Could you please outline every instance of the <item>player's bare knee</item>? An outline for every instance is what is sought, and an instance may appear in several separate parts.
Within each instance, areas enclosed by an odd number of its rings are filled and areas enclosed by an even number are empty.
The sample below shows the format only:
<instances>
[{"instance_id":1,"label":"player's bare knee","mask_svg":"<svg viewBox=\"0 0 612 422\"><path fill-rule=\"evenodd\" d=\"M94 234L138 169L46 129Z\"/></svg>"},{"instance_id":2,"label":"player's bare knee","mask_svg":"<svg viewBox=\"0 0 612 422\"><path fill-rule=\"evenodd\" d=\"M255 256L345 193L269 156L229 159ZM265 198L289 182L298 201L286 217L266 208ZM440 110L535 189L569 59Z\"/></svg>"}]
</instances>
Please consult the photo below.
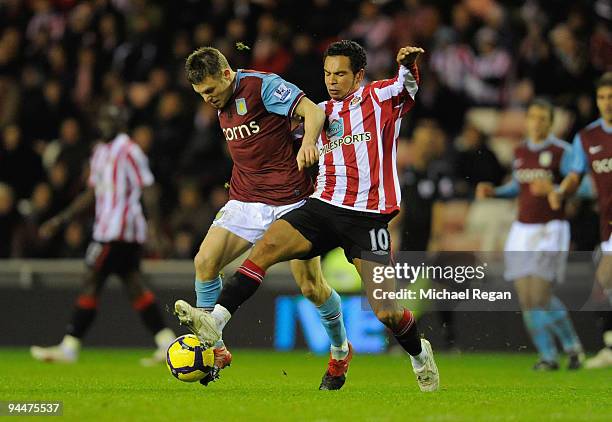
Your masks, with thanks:
<instances>
[{"instance_id":1,"label":"player's bare knee","mask_svg":"<svg viewBox=\"0 0 612 422\"><path fill-rule=\"evenodd\" d=\"M315 287L315 286L309 283L304 283L300 285L301 292L303 296L312 302L315 302L317 298L317 291Z\"/></svg>"},{"instance_id":2,"label":"player's bare knee","mask_svg":"<svg viewBox=\"0 0 612 422\"><path fill-rule=\"evenodd\" d=\"M520 307L523 310L528 310L532 308L533 306L530 299L530 296L525 294L517 294Z\"/></svg>"},{"instance_id":3,"label":"player's bare knee","mask_svg":"<svg viewBox=\"0 0 612 422\"><path fill-rule=\"evenodd\" d=\"M607 290L612 289L612 275L610 274L603 274L598 276L598 281L602 288Z\"/></svg>"},{"instance_id":4,"label":"player's bare knee","mask_svg":"<svg viewBox=\"0 0 612 422\"><path fill-rule=\"evenodd\" d=\"M388 327L393 327L401 317L402 315L395 311L390 310L386 309L380 309L375 311L376 316L381 323Z\"/></svg>"},{"instance_id":5,"label":"player's bare knee","mask_svg":"<svg viewBox=\"0 0 612 422\"><path fill-rule=\"evenodd\" d=\"M219 258L212 256L205 251L201 250L196 254L194 260L194 264L196 272L197 277L203 280L211 280L217 277L220 269L219 266Z\"/></svg>"},{"instance_id":6,"label":"player's bare knee","mask_svg":"<svg viewBox=\"0 0 612 422\"><path fill-rule=\"evenodd\" d=\"M550 298L546 296L540 296L532 299L531 308L542 309L548 309L550 304Z\"/></svg>"},{"instance_id":7,"label":"player's bare knee","mask_svg":"<svg viewBox=\"0 0 612 422\"><path fill-rule=\"evenodd\" d=\"M324 285L313 283L305 283L300 285L301 291L303 296L305 297L317 306L321 305L329 298L329 293Z\"/></svg>"},{"instance_id":8,"label":"player's bare knee","mask_svg":"<svg viewBox=\"0 0 612 422\"><path fill-rule=\"evenodd\" d=\"M605 289L612 289L612 256L606 254L602 259L597 269L596 274L596 278L599 284Z\"/></svg>"},{"instance_id":9,"label":"player's bare knee","mask_svg":"<svg viewBox=\"0 0 612 422\"><path fill-rule=\"evenodd\" d=\"M279 253L282 248L280 243L273 236L266 236L256 243L249 255L250 260L264 268L266 268L280 261L279 258Z\"/></svg>"}]
</instances>

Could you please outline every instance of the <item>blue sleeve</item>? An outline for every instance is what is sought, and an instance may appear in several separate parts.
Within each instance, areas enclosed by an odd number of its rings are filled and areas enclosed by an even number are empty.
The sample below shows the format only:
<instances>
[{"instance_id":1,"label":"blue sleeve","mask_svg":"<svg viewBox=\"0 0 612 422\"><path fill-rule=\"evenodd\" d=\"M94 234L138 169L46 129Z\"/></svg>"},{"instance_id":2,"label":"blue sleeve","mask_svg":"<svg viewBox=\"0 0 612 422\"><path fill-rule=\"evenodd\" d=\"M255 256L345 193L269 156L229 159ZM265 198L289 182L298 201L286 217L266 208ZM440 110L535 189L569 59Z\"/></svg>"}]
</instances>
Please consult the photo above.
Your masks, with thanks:
<instances>
[{"instance_id":1,"label":"blue sleeve","mask_svg":"<svg viewBox=\"0 0 612 422\"><path fill-rule=\"evenodd\" d=\"M495 197L500 198L514 198L518 196L520 188L518 181L513 176L512 180L505 184L494 189L494 193Z\"/></svg>"},{"instance_id":2,"label":"blue sleeve","mask_svg":"<svg viewBox=\"0 0 612 422\"><path fill-rule=\"evenodd\" d=\"M572 169L573 155L572 148L569 148L565 150L564 151L561 158L560 167L560 171L562 175L563 176L567 176L571 171L572 173L571 167Z\"/></svg>"},{"instance_id":3,"label":"blue sleeve","mask_svg":"<svg viewBox=\"0 0 612 422\"><path fill-rule=\"evenodd\" d=\"M571 156L570 163L567 172L574 172L580 174L584 174L587 169L587 159L581 140L579 133L574 138L572 145Z\"/></svg>"},{"instance_id":4,"label":"blue sleeve","mask_svg":"<svg viewBox=\"0 0 612 422\"><path fill-rule=\"evenodd\" d=\"M578 189L575 195L581 198L592 199L596 197L596 195L593 186L592 180L590 175L585 175L587 176L583 177Z\"/></svg>"},{"instance_id":5,"label":"blue sleeve","mask_svg":"<svg viewBox=\"0 0 612 422\"><path fill-rule=\"evenodd\" d=\"M273 113L285 116L291 117L297 104L304 94L297 86L284 80L276 74L268 74L263 77L261 92L261 97L267 111Z\"/></svg>"}]
</instances>

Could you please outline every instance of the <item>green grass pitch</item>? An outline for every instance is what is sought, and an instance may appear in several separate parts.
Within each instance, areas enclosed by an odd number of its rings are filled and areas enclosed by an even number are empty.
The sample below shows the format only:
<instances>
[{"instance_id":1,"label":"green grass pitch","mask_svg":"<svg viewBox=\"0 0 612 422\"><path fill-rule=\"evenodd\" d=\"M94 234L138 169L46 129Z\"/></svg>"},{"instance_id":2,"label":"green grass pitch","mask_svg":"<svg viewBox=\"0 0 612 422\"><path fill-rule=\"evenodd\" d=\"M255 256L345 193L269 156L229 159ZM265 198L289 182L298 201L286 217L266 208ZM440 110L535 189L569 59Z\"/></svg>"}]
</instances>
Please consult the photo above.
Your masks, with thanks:
<instances>
[{"instance_id":1,"label":"green grass pitch","mask_svg":"<svg viewBox=\"0 0 612 422\"><path fill-rule=\"evenodd\" d=\"M328 358L303 352L281 353L260 351L234 350L234 364L223 372L221 380L206 388L198 384L182 383L172 377L165 367L143 368L138 365L138 359L147 353L141 350L85 349L79 363L71 365L48 364L32 361L26 349L0 349L0 400L62 400L64 404L64 419L72 420L223 421L495 421L612 421L612 369L570 372L563 370L553 373L534 373L530 368L536 356L523 354L437 354L442 386L440 392L424 394L419 391L406 357L385 355L355 355L346 384L342 391L328 392L316 390Z\"/></svg>"}]
</instances>

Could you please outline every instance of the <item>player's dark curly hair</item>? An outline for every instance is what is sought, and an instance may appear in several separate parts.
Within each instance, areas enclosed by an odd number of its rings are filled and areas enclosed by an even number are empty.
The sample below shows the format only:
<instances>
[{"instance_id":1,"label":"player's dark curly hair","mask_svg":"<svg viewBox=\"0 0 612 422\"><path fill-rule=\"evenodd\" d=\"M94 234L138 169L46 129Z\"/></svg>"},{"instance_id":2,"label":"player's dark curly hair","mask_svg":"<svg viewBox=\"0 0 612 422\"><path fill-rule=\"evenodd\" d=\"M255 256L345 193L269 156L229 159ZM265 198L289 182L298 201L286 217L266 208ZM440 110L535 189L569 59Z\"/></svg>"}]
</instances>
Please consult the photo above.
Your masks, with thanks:
<instances>
[{"instance_id":1,"label":"player's dark curly hair","mask_svg":"<svg viewBox=\"0 0 612 422\"><path fill-rule=\"evenodd\" d=\"M340 40L329 45L324 54L324 59L329 56L345 56L349 58L351 65L351 70L355 73L362 69L365 69L367 65L366 53L364 48L356 42L349 40Z\"/></svg>"},{"instance_id":2,"label":"player's dark curly hair","mask_svg":"<svg viewBox=\"0 0 612 422\"><path fill-rule=\"evenodd\" d=\"M223 54L218 49L211 47L201 47L192 53L187 59L185 65L185 70L188 81L193 84L200 84L205 78L210 76L214 78L219 78L223 70L229 67L227 60Z\"/></svg>"}]
</instances>

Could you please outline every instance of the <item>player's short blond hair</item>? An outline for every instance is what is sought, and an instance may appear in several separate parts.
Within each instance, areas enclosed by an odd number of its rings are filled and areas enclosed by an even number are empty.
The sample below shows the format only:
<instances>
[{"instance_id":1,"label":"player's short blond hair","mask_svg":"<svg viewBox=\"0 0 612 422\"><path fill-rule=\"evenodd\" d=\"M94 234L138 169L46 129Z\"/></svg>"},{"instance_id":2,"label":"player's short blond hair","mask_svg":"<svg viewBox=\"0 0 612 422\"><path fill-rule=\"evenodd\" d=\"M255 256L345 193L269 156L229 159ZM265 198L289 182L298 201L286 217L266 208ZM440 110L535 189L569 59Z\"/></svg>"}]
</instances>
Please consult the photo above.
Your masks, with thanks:
<instances>
[{"instance_id":1,"label":"player's short blond hair","mask_svg":"<svg viewBox=\"0 0 612 422\"><path fill-rule=\"evenodd\" d=\"M535 98L529 103L528 108L528 109L532 107L538 107L543 109L547 111L549 115L551 123L552 122L554 121L554 116L555 112L553 104L547 100L543 98Z\"/></svg>"},{"instance_id":2,"label":"player's short blond hair","mask_svg":"<svg viewBox=\"0 0 612 422\"><path fill-rule=\"evenodd\" d=\"M229 67L227 59L218 49L211 47L201 47L190 54L185 63L185 70L188 81L192 84L198 84L203 82L207 77L220 78L223 71Z\"/></svg>"},{"instance_id":3,"label":"player's short blond hair","mask_svg":"<svg viewBox=\"0 0 612 422\"><path fill-rule=\"evenodd\" d=\"M599 88L606 87L612 87L612 71L611 71L604 73L601 77L597 82L596 87L597 91Z\"/></svg>"}]
</instances>

